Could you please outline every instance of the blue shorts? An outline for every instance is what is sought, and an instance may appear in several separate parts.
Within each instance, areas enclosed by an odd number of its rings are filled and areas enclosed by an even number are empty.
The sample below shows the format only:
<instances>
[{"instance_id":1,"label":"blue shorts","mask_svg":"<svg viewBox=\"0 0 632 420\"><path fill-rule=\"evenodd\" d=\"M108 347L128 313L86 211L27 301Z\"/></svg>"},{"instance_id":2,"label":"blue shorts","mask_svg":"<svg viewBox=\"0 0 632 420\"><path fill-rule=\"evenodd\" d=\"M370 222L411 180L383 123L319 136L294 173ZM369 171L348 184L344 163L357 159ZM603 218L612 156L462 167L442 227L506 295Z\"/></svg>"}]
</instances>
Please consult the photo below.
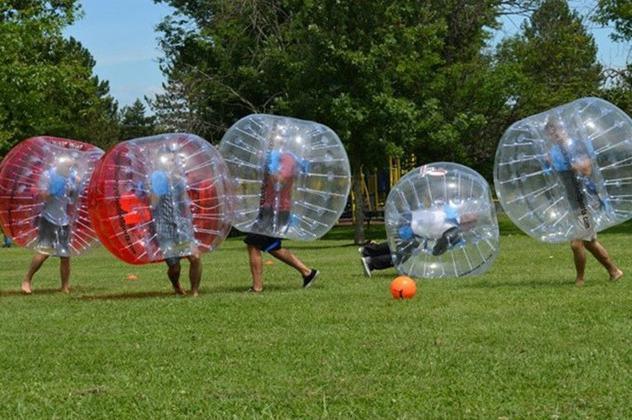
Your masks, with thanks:
<instances>
[{"instance_id":1,"label":"blue shorts","mask_svg":"<svg viewBox=\"0 0 632 420\"><path fill-rule=\"evenodd\" d=\"M267 252L275 251L282 248L282 239L270 237L263 235L251 233L248 233L244 241L245 243L254 247L262 251Z\"/></svg>"}]
</instances>

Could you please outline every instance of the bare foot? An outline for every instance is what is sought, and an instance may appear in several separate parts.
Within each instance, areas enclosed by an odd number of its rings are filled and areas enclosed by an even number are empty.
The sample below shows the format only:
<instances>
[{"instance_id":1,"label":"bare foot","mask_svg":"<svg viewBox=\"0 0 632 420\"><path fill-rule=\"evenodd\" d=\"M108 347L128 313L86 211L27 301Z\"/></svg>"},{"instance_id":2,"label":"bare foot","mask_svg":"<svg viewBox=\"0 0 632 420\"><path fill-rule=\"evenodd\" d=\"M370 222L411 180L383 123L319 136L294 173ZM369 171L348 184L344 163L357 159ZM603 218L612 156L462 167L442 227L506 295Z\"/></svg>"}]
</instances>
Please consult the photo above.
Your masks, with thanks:
<instances>
[{"instance_id":1,"label":"bare foot","mask_svg":"<svg viewBox=\"0 0 632 420\"><path fill-rule=\"evenodd\" d=\"M178 295L182 295L182 296L186 295L186 291L178 284L179 285L173 285L174 292Z\"/></svg>"},{"instance_id":2,"label":"bare foot","mask_svg":"<svg viewBox=\"0 0 632 420\"><path fill-rule=\"evenodd\" d=\"M619 280L623 277L624 274L622 270L618 269L615 272L611 273L610 274L610 280L614 282L618 281Z\"/></svg>"},{"instance_id":3,"label":"bare foot","mask_svg":"<svg viewBox=\"0 0 632 420\"><path fill-rule=\"evenodd\" d=\"M576 287L583 287L585 283L584 279L578 279L580 278L576 279L576 284L575 282Z\"/></svg>"},{"instance_id":4,"label":"bare foot","mask_svg":"<svg viewBox=\"0 0 632 420\"><path fill-rule=\"evenodd\" d=\"M28 295L32 294L32 291L31 284L27 281L26 280L22 282L21 287L21 292Z\"/></svg>"}]
</instances>

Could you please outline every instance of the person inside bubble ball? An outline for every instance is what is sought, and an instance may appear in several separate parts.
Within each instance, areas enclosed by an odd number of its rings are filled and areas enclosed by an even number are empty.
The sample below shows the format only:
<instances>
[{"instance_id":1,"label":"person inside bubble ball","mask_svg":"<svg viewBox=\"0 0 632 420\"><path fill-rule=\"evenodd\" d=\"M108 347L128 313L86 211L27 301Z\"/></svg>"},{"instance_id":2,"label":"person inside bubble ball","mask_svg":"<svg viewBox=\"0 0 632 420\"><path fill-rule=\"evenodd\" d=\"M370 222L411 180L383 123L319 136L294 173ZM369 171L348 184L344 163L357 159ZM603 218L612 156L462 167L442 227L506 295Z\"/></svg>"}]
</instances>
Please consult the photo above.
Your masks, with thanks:
<instances>
[{"instance_id":1,"label":"person inside bubble ball","mask_svg":"<svg viewBox=\"0 0 632 420\"><path fill-rule=\"evenodd\" d=\"M176 145L162 147L157 157L156 169L150 174L150 192L151 206L154 222L156 239L165 259L168 277L176 294L182 295L186 294L180 283L181 263L183 256L190 260L189 277L192 296L198 297L202 274L202 266L200 253L196 246L186 187L186 179L183 173L183 157L179 155Z\"/></svg>"},{"instance_id":2,"label":"person inside bubble ball","mask_svg":"<svg viewBox=\"0 0 632 420\"><path fill-rule=\"evenodd\" d=\"M61 292L69 293L70 261L70 219L69 210L73 210L78 194L78 186L79 182L75 166L75 158L70 154L61 154L55 160L55 165L42 173L38 185L38 194L45 203L38 218L38 236L35 248L37 252L33 257L28 270L21 284L21 291L26 294L32 294L32 282L34 274L38 271L46 260L52 255L60 258Z\"/></svg>"},{"instance_id":3,"label":"person inside bubble ball","mask_svg":"<svg viewBox=\"0 0 632 420\"><path fill-rule=\"evenodd\" d=\"M270 150L266 153L259 211L257 218L256 225L264 229L268 227L275 231L286 231L290 224L292 204L292 191L295 179L300 171L299 158L293 153L284 149L283 137L272 132Z\"/></svg>"},{"instance_id":4,"label":"person inside bubble ball","mask_svg":"<svg viewBox=\"0 0 632 420\"><path fill-rule=\"evenodd\" d=\"M562 181L569 203L574 211L579 211L583 218L588 217L588 208L604 209L608 212L612 210L606 198L601 197L595 184L592 179L593 169L592 161L595 155L591 142L574 139L569 135L562 121L557 116L549 116L544 127L545 134L551 141L552 145L548 152L547 161L547 167L554 170ZM588 228L591 223L589 219L581 219L582 224Z\"/></svg>"},{"instance_id":5,"label":"person inside bubble ball","mask_svg":"<svg viewBox=\"0 0 632 420\"><path fill-rule=\"evenodd\" d=\"M275 124L270 133L271 142L264 166L264 172L259 213L254 227L261 230L287 231L291 223L292 193L294 181L301 170L305 170L306 164L293 153L285 149L285 136L287 128L282 124ZM312 285L319 274L318 270L308 267L291 251L282 247L282 239L255 233L247 233L244 241L247 247L252 278L252 286L248 291L258 293L263 290L263 269L262 252L266 252L298 271L302 275L304 289Z\"/></svg>"},{"instance_id":6,"label":"person inside bubble ball","mask_svg":"<svg viewBox=\"0 0 632 420\"><path fill-rule=\"evenodd\" d=\"M479 218L478 213L461 205L445 204L415 210L404 216L408 221L399 227L399 236L404 243L404 247L401 252L405 260L420 252L435 256L439 256L454 248L465 244L464 233L474 228ZM360 249L362 266L365 276L371 277L371 271L385 269L395 266L388 243L383 243L370 243Z\"/></svg>"},{"instance_id":7,"label":"person inside bubble ball","mask_svg":"<svg viewBox=\"0 0 632 420\"><path fill-rule=\"evenodd\" d=\"M552 169L556 171L563 184L567 199L573 211L579 214L580 222L587 233L585 237L572 240L570 243L573 254L576 271L576 286L583 287L585 280L585 270L586 260L585 249L587 249L608 272L611 280L616 281L620 279L624 273L614 262L603 245L598 241L588 209L593 201L598 203L599 208L610 211L607 201L599 196L597 189L591 178L592 172L592 159L595 154L590 142L576 140L571 138L561 120L555 116L550 116L545 123L544 130L545 134L553 144L548 153L548 160Z\"/></svg>"}]
</instances>

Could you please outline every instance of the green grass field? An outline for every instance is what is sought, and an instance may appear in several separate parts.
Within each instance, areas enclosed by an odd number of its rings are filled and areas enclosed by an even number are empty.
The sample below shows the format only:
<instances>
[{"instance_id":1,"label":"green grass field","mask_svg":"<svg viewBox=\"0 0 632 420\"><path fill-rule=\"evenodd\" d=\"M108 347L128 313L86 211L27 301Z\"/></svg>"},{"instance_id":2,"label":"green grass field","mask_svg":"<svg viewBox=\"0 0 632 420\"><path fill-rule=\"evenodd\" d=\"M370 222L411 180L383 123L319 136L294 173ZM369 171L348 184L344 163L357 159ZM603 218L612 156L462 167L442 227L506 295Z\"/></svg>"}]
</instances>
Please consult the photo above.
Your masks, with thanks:
<instances>
[{"instance_id":1,"label":"green grass field","mask_svg":"<svg viewBox=\"0 0 632 420\"><path fill-rule=\"evenodd\" d=\"M600 235L602 241L628 275L613 285L593 258L589 260L586 287L576 289L569 246L541 244L525 236L504 221L502 228L501 255L485 276L450 280L419 281L417 297L409 301L392 300L388 285L396 273L391 269L366 280L361 274L356 246L351 245L349 229L337 228L324 239L313 243L287 243L300 257L323 272L313 288L302 290L299 275L279 262L265 267L266 291L261 295L246 294L250 281L246 251L239 237L228 240L219 251L205 256L202 295L196 299L172 296L163 265L127 266L111 257L101 247L74 261L70 295L58 294L57 260L48 261L34 281L35 295L22 297L17 290L32 253L24 249L0 249L0 418L139 418L231 417L484 418L632 417L630 386L632 379L632 257L629 251L632 223ZM379 239L384 232L374 226L368 235ZM138 274L138 281L127 281L127 274Z\"/></svg>"}]
</instances>

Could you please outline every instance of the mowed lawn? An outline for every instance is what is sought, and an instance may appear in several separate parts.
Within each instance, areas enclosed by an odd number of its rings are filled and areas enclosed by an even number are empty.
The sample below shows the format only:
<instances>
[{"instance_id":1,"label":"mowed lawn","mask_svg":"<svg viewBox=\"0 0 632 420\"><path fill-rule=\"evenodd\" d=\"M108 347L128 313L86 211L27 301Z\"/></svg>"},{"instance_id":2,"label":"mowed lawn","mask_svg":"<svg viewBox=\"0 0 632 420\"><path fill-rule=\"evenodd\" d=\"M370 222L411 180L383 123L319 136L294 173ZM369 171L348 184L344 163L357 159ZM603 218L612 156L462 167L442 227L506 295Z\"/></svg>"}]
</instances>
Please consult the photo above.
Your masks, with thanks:
<instances>
[{"instance_id":1,"label":"mowed lawn","mask_svg":"<svg viewBox=\"0 0 632 420\"><path fill-rule=\"evenodd\" d=\"M205 256L202 294L196 299L172 296L163 265L129 266L117 261L101 247L74 261L70 295L58 294L57 261L50 259L35 279L33 296L21 296L17 290L32 253L21 249L0 249L0 418L43 418L325 417L360 418L479 417L483 418L632 417L631 385L632 381L632 223L599 235L606 247L628 274L617 284L610 283L604 270L590 258L585 288L576 289L570 248L566 245L545 245L528 238L503 221L500 256L487 274L473 278L419 281L417 297L409 301L392 300L388 286L396 271L387 270L369 279L362 277L356 247L351 244L349 228L337 228L323 240L311 243L287 242L287 246L323 273L312 289L302 290L299 275L279 262L265 266L265 291L261 296L244 293L250 284L246 252L240 238L231 238L216 252ZM384 231L372 225L369 235L381 239ZM138 275L138 281L127 280L128 273Z\"/></svg>"}]
</instances>

